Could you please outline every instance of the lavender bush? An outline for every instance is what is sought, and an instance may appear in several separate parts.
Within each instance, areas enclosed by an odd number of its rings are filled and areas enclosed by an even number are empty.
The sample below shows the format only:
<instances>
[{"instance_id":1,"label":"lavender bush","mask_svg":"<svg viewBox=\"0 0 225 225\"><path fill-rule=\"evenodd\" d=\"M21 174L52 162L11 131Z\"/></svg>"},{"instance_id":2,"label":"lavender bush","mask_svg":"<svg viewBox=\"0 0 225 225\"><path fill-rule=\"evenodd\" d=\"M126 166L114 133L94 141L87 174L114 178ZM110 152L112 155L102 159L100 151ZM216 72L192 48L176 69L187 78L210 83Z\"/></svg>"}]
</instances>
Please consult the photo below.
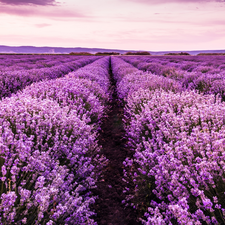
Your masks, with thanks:
<instances>
[{"instance_id":1,"label":"lavender bush","mask_svg":"<svg viewBox=\"0 0 225 225\"><path fill-rule=\"evenodd\" d=\"M102 89L106 92L109 90L110 83L109 82L109 57L103 57L103 58L96 61L76 71L70 73L65 77L70 78L76 78L87 79L93 81L94 81L99 84Z\"/></svg>"},{"instance_id":2,"label":"lavender bush","mask_svg":"<svg viewBox=\"0 0 225 225\"><path fill-rule=\"evenodd\" d=\"M140 80L137 75L138 85L132 80L128 78L132 75L124 75L115 70L116 75L120 81L117 86L119 92L127 92L127 86L131 87L125 99L125 116L124 123L127 134L128 144L134 151L133 158L127 158L124 162L124 181L128 184L124 191L127 195L124 203L133 205L140 213L141 221L145 224L225 224L225 198L224 193L225 189L224 158L224 138L225 122L224 117L225 109L225 105L218 96L208 94L204 95L196 92L187 90L182 92L173 90L173 92L168 89L163 90L160 85L156 85L149 89L146 85L146 79ZM211 83L222 81L219 76ZM118 60L122 67L128 65ZM122 81L124 84L120 85Z\"/></svg>"},{"instance_id":3,"label":"lavender bush","mask_svg":"<svg viewBox=\"0 0 225 225\"><path fill-rule=\"evenodd\" d=\"M4 72L9 71L7 72L13 71L35 69L55 66L59 64L60 63L65 63L77 60L82 58L82 56L64 55L1 55L0 58L0 73Z\"/></svg>"},{"instance_id":4,"label":"lavender bush","mask_svg":"<svg viewBox=\"0 0 225 225\"><path fill-rule=\"evenodd\" d=\"M39 82L27 87L23 90L22 94L26 96L32 96L33 98L48 99L52 99L58 102L61 107L69 107L70 110L75 110L79 118L83 120L87 123L95 123L100 122L100 120L103 115L105 107L104 106L105 102L108 100L108 96L97 83L88 79L70 78L59 78L54 80ZM18 94L21 95L21 93Z\"/></svg>"},{"instance_id":5,"label":"lavender bush","mask_svg":"<svg viewBox=\"0 0 225 225\"><path fill-rule=\"evenodd\" d=\"M164 224L175 223L182 224L186 223L195 224L224 224L224 187L224 156L223 152L224 132L225 125L224 120L225 104L218 99L216 103L213 95L204 96L193 92L184 92L180 94L159 90L152 93L151 100L144 104L140 111L133 115L130 124L126 127L130 138L130 143L135 149L134 159L127 159L124 163L129 169L125 172L125 176L132 178L136 186L134 197L134 203L141 196L144 202L148 199L141 191L143 187L149 191L148 196L154 196L153 200L145 204L148 213L144 213L147 218L146 224L160 224L159 221ZM139 207L140 201L135 207ZM133 197L128 195L128 199Z\"/></svg>"},{"instance_id":6,"label":"lavender bush","mask_svg":"<svg viewBox=\"0 0 225 225\"><path fill-rule=\"evenodd\" d=\"M103 166L106 162L106 158L99 153L100 149L97 143L97 127L95 126L100 120L105 109L104 103L108 100L109 93L105 87L104 91L97 82L91 81L88 77L82 78L71 78L67 77L49 81L43 81L32 85L26 88L21 92L0 102L0 133L0 155L1 198L0 211L1 224L96 224L90 217L95 213L90 210L90 204L94 204L96 196L93 196L92 190ZM98 82L103 75L105 82L108 75L108 70L107 65L109 58L105 59L95 63L100 67L92 65L89 68L93 70L88 74L94 74ZM98 117L92 121L93 116Z\"/></svg>"},{"instance_id":7,"label":"lavender bush","mask_svg":"<svg viewBox=\"0 0 225 225\"><path fill-rule=\"evenodd\" d=\"M139 89L141 86L144 90L145 89L153 90L157 88L161 88L166 90L181 91L182 87L180 83L173 80L172 79L160 76L154 75L148 72L143 72L139 70L138 70L131 65L125 62L121 59L116 57L112 57L112 63L113 73L117 81L117 86L118 96L122 99L127 100L127 96L131 94L135 91Z\"/></svg>"},{"instance_id":8,"label":"lavender bush","mask_svg":"<svg viewBox=\"0 0 225 225\"><path fill-rule=\"evenodd\" d=\"M224 94L224 90L223 86L225 74L223 67L225 61L223 56L160 56L139 56L127 57L123 56L122 59L131 64L135 66L139 69L145 71L149 71L159 76L164 76L180 82L185 89L196 90L202 93L207 94L214 94L215 96L218 94L222 97L223 101L225 99ZM219 86L219 88L216 87Z\"/></svg>"},{"instance_id":9,"label":"lavender bush","mask_svg":"<svg viewBox=\"0 0 225 225\"><path fill-rule=\"evenodd\" d=\"M91 132L91 127L79 119L73 111L69 112L66 108L61 108L55 101L34 99L27 96L18 98L14 97L5 100L0 103L1 107L0 115L1 133L1 218L2 224L15 224L26 223L30 224L34 222L44 224L51 221L59 223L66 221L72 225L74 220L81 223L87 220L90 214L88 208L90 203L94 202L94 198L90 196L89 190L95 186L95 177L91 156L96 149L95 134Z\"/></svg>"},{"instance_id":10,"label":"lavender bush","mask_svg":"<svg viewBox=\"0 0 225 225\"><path fill-rule=\"evenodd\" d=\"M22 89L32 83L43 80L50 79L54 79L60 77L61 77L72 71L77 69L98 59L98 57L83 57L81 59L66 63L55 66L48 68L33 69L27 70L20 70L3 72L0 76L0 98L7 97L11 96L12 93L16 93L17 91Z\"/></svg>"}]
</instances>

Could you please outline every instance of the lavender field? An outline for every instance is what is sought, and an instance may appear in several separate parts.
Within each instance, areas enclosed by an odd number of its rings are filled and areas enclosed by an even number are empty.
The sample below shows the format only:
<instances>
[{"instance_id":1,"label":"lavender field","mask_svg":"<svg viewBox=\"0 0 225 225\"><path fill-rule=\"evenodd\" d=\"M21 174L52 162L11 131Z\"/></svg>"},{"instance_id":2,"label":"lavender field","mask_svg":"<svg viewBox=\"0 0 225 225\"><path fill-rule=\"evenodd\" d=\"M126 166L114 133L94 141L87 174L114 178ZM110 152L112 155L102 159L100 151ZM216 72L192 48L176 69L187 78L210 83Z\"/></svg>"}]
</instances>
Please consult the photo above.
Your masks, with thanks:
<instances>
[{"instance_id":1,"label":"lavender field","mask_svg":"<svg viewBox=\"0 0 225 225\"><path fill-rule=\"evenodd\" d=\"M1 192L0 205L0 224L45 224L49 225L66 224L144 224L148 225L185 224L225 224L225 71L225 56L122 56L24 55L0 55L0 188Z\"/></svg>"}]
</instances>

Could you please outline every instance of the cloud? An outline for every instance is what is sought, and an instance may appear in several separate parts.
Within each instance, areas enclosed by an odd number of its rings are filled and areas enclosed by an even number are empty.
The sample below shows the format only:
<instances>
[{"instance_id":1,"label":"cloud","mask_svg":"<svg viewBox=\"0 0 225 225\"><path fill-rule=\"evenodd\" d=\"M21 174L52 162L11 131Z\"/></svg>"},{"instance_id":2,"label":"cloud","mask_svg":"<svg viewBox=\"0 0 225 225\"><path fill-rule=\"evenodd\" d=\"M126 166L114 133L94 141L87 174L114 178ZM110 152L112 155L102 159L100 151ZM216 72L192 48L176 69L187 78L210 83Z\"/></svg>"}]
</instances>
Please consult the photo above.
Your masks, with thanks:
<instances>
[{"instance_id":1,"label":"cloud","mask_svg":"<svg viewBox=\"0 0 225 225\"><path fill-rule=\"evenodd\" d=\"M43 23L41 24L36 24L34 25L38 28L41 28L49 26L51 26L51 24Z\"/></svg>"},{"instance_id":2,"label":"cloud","mask_svg":"<svg viewBox=\"0 0 225 225\"><path fill-rule=\"evenodd\" d=\"M0 3L3 3L7 5L54 5L58 2L55 2L55 0L0 0Z\"/></svg>"},{"instance_id":3,"label":"cloud","mask_svg":"<svg viewBox=\"0 0 225 225\"><path fill-rule=\"evenodd\" d=\"M183 4L188 3L200 3L215 2L225 2L225 0L124 0L127 1L139 3L143 3L151 5L159 4L172 3L179 3Z\"/></svg>"},{"instance_id":4,"label":"cloud","mask_svg":"<svg viewBox=\"0 0 225 225\"><path fill-rule=\"evenodd\" d=\"M58 18L85 18L86 16L78 11L66 9L61 8L61 7L54 6L44 7L46 6L41 6L37 7L28 5L24 6L17 6L5 5L1 5L0 10L0 14L14 15L18 16L27 17L39 17Z\"/></svg>"}]
</instances>

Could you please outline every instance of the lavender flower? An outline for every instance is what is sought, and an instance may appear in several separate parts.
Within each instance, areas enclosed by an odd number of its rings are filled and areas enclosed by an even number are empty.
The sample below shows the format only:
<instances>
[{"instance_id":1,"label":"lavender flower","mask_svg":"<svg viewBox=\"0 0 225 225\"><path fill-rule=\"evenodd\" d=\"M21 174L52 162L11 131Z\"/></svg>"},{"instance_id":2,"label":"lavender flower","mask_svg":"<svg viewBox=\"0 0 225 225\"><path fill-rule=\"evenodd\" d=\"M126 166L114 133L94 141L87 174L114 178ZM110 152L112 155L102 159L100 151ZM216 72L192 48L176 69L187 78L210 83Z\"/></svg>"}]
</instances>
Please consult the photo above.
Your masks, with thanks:
<instances>
[{"instance_id":1,"label":"lavender flower","mask_svg":"<svg viewBox=\"0 0 225 225\"><path fill-rule=\"evenodd\" d=\"M38 83L15 95L0 102L0 145L1 157L0 159L2 187L1 194L0 214L1 222L9 224L16 223L30 224L35 222L42 224L57 224L61 223L74 224L96 224L90 217L95 213L90 210L90 204L94 203L96 198L91 191L95 187L95 183L106 160L99 152L99 148L97 142L97 129L91 121L91 116L97 113L97 120L93 123L98 123L103 115L104 105L108 98L109 94L106 88L102 89L97 82L88 80L90 78L67 78L63 80L47 81ZM101 71L98 76L104 76L105 80L108 76L107 63L108 57L96 65L102 65L100 69L97 66L94 72ZM98 107L99 112L95 111L94 107ZM46 91L41 93L41 89ZM87 102L90 107L86 107ZM104 75L102 71L106 71Z\"/></svg>"}]
</instances>

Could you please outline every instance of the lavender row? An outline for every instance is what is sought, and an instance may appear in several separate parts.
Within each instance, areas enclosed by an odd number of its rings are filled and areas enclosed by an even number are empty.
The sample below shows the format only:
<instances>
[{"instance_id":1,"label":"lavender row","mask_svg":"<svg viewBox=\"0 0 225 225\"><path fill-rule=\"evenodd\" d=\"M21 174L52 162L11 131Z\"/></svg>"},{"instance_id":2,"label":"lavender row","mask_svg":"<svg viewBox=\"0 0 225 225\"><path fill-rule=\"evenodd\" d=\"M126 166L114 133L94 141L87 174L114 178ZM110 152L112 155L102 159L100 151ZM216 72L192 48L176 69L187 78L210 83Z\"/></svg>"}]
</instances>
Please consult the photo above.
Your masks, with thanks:
<instances>
[{"instance_id":1,"label":"lavender row","mask_svg":"<svg viewBox=\"0 0 225 225\"><path fill-rule=\"evenodd\" d=\"M70 77L36 83L26 88L22 92L0 101L0 148L1 152L0 163L1 169L0 173L1 179L1 199L0 210L1 224L45 224L49 225L58 224L96 224L91 217L94 213L90 209L90 205L94 203L96 197L92 193L95 183L106 160L100 153L97 141L97 125L103 116L104 106L109 97L109 92L102 89L98 82L101 76L108 77L109 57L98 60L84 67L89 74L96 77L97 83L94 79L90 80L87 76L82 78L74 77Z\"/></svg>"},{"instance_id":2,"label":"lavender row","mask_svg":"<svg viewBox=\"0 0 225 225\"><path fill-rule=\"evenodd\" d=\"M185 71L190 72L197 72L206 73L208 72L213 73L217 73L225 69L225 57L223 56L149 56L151 57L144 56L140 56L126 57L124 56L120 58L122 58L126 61L131 63L138 68L142 70L146 70L151 72L154 73L163 73L163 70L167 68L176 69ZM165 74L166 76L166 72L165 70Z\"/></svg>"},{"instance_id":3,"label":"lavender row","mask_svg":"<svg viewBox=\"0 0 225 225\"><path fill-rule=\"evenodd\" d=\"M3 72L19 70L37 69L46 67L50 67L58 65L60 63L64 63L72 61L74 61L81 58L82 56L58 55L57 56L51 55L28 55L30 56L24 55L1 55L0 58L0 69L1 73Z\"/></svg>"},{"instance_id":4,"label":"lavender row","mask_svg":"<svg viewBox=\"0 0 225 225\"><path fill-rule=\"evenodd\" d=\"M125 129L127 133L128 143L129 147L134 150L134 154L132 158L127 158L124 162L124 181L128 184L124 191L127 195L124 203L133 205L142 215L140 219L143 224L151 225L176 224L225 224L225 197L224 193L225 189L225 165L224 161L225 123L224 115L225 111L225 103L221 102L220 98L215 99L215 95L204 95L191 91L179 91L166 89L162 90L160 85L150 89L145 86L146 82L139 83L139 88L134 88L127 96L125 100ZM115 69L116 77L123 77L120 82L124 81L124 87L134 84L125 77L131 75L124 75ZM126 67L123 61L119 59L117 60L117 69L119 62L122 69ZM118 91L122 92L122 87L118 82ZM127 80L130 84L125 84Z\"/></svg>"},{"instance_id":5,"label":"lavender row","mask_svg":"<svg viewBox=\"0 0 225 225\"><path fill-rule=\"evenodd\" d=\"M69 110L75 110L79 118L87 123L95 126L99 125L100 120L103 115L105 110L105 106L104 106L109 99L109 76L108 72L109 64L109 57L105 57L98 60L77 70L66 75L65 77L47 81L38 82L26 87L23 91L18 93L20 95L30 96L33 98L46 99L51 99L58 102L59 105L63 107L68 107Z\"/></svg>"},{"instance_id":6,"label":"lavender row","mask_svg":"<svg viewBox=\"0 0 225 225\"><path fill-rule=\"evenodd\" d=\"M184 56L176 57L172 56L168 57L160 56L162 57L123 57L124 60L134 65L141 70L150 72L157 75L167 77L175 80L181 83L184 89L195 90L205 94L212 94L216 95L219 94L225 101L225 70L224 72L225 64L225 60L224 56Z\"/></svg>"},{"instance_id":7,"label":"lavender row","mask_svg":"<svg viewBox=\"0 0 225 225\"><path fill-rule=\"evenodd\" d=\"M101 60L99 60L94 63L93 63L88 66L81 68L77 71L69 73L66 77L69 78L74 78L89 79L89 80L97 82L104 91L107 92L109 88L110 84L109 79L109 72L105 72L109 70L109 57L105 57ZM93 73L94 69L95 71L97 66L98 70L98 74Z\"/></svg>"},{"instance_id":8,"label":"lavender row","mask_svg":"<svg viewBox=\"0 0 225 225\"><path fill-rule=\"evenodd\" d=\"M117 82L117 86L118 96L126 101L133 92L138 90L141 87L145 89L153 90L157 88L160 88L164 90L171 90L176 92L181 91L182 91L182 86L179 82L169 78L152 74L148 72L144 72L140 70L139 70L132 65L126 62L120 58L118 57L112 57L112 65L114 77L115 78Z\"/></svg>"},{"instance_id":9,"label":"lavender row","mask_svg":"<svg viewBox=\"0 0 225 225\"><path fill-rule=\"evenodd\" d=\"M51 67L52 68L44 68L38 69L24 70L14 71L6 73L1 74L0 77L0 98L7 97L11 96L12 93L16 93L16 92L33 83L33 82L37 82L43 80L53 79L64 76L66 74L98 59L98 57L83 57L81 59L66 63Z\"/></svg>"}]
</instances>

